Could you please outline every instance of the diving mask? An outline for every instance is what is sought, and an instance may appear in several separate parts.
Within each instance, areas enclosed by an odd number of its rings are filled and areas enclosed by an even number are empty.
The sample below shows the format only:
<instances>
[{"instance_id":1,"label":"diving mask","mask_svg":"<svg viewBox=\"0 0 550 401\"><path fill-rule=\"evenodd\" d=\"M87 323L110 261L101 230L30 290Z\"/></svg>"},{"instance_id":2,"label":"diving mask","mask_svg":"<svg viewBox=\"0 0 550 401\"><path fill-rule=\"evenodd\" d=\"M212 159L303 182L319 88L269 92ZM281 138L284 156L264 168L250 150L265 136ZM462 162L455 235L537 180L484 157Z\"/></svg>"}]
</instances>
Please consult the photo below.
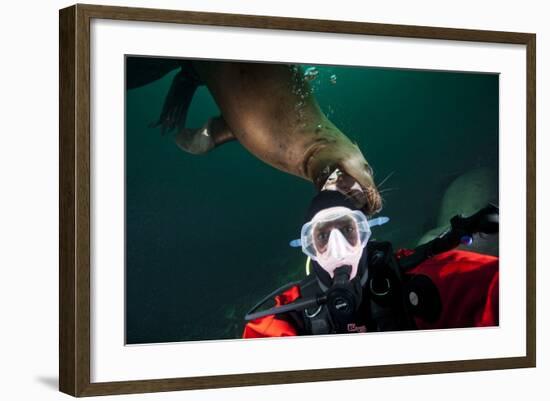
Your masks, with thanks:
<instances>
[{"instance_id":1,"label":"diving mask","mask_svg":"<svg viewBox=\"0 0 550 401\"><path fill-rule=\"evenodd\" d=\"M366 217L362 212L344 207L338 206L321 210L308 222L301 229L301 243L303 252L318 263L333 278L335 269L348 264L352 269L349 279L353 279L357 273L358 264L365 246L371 234L370 228Z\"/></svg>"}]
</instances>

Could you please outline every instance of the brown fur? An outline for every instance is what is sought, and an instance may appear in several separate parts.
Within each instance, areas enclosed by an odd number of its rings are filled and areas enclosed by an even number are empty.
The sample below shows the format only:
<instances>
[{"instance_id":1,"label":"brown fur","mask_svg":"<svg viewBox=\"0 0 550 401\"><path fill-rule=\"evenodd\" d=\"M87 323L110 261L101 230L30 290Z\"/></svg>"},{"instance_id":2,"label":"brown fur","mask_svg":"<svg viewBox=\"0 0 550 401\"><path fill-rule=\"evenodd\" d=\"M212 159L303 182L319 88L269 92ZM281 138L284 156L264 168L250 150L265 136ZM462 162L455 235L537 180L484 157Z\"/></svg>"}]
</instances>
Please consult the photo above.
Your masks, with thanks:
<instances>
[{"instance_id":1,"label":"brown fur","mask_svg":"<svg viewBox=\"0 0 550 401\"><path fill-rule=\"evenodd\" d=\"M228 129L222 129L226 143L228 130L248 150L260 159L278 169L312 181L319 190L328 176L336 167L355 179L364 190L363 194L367 202L364 209L369 215L381 209L381 199L372 177L372 170L358 147L349 140L322 112L311 91L308 82L289 65L281 64L195 61L192 65L206 84L219 107Z\"/></svg>"}]
</instances>

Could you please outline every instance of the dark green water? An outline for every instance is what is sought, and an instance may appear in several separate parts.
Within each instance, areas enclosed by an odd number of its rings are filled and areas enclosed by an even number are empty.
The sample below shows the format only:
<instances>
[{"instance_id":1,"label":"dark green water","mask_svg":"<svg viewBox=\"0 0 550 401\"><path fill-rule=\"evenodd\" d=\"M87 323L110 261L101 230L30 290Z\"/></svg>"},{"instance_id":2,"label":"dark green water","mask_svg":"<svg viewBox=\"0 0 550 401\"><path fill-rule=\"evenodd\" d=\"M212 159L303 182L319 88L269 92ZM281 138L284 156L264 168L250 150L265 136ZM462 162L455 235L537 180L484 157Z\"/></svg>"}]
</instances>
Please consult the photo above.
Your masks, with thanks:
<instances>
[{"instance_id":1,"label":"dark green water","mask_svg":"<svg viewBox=\"0 0 550 401\"><path fill-rule=\"evenodd\" d=\"M145 86L127 91L126 131L126 258L127 344L237 338L241 337L245 312L266 293L291 280L303 277L305 258L300 250L288 247L289 240L298 238L303 215L315 191L310 183L272 168L254 157L237 142L228 143L206 155L197 156L181 152L170 135L162 136L159 129L149 127L158 117L174 73ZM498 75L345 67L317 67L320 73L313 85L318 102L334 123L351 139L356 141L374 170L377 183L394 171L393 176L383 185L385 205L381 214L392 219L386 226L373 228L374 238L392 241L396 247L413 247L425 232L435 227L443 194L451 181L462 174L482 167L498 172ZM200 87L191 104L187 126L197 127L219 112L206 87ZM489 185L498 193L498 183L496 177ZM332 74L337 76L335 85L329 81Z\"/></svg>"}]
</instances>

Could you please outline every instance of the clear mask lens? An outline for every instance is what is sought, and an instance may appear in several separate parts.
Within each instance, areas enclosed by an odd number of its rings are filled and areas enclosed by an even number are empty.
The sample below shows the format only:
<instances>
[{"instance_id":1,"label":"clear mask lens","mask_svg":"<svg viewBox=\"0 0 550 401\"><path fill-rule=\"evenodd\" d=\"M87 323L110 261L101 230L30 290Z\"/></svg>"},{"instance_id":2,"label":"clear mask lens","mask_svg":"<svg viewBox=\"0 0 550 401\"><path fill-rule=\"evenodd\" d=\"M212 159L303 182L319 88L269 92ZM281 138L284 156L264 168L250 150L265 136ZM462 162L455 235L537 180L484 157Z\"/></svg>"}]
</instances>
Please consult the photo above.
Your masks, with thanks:
<instances>
[{"instance_id":1,"label":"clear mask lens","mask_svg":"<svg viewBox=\"0 0 550 401\"><path fill-rule=\"evenodd\" d=\"M359 241L359 235L356 222L350 215L345 215L334 220L324 222L320 222L314 225L313 230L313 242L317 253L326 253L331 235L333 231L338 231L351 247L353 247L357 245Z\"/></svg>"},{"instance_id":2,"label":"clear mask lens","mask_svg":"<svg viewBox=\"0 0 550 401\"><path fill-rule=\"evenodd\" d=\"M302 251L315 260L328 251L331 235L337 231L340 235L338 237L345 239L348 248L364 247L370 237L371 233L366 217L361 211L353 211L347 208L341 207L334 207L320 212L309 222L302 227L301 236Z\"/></svg>"}]
</instances>

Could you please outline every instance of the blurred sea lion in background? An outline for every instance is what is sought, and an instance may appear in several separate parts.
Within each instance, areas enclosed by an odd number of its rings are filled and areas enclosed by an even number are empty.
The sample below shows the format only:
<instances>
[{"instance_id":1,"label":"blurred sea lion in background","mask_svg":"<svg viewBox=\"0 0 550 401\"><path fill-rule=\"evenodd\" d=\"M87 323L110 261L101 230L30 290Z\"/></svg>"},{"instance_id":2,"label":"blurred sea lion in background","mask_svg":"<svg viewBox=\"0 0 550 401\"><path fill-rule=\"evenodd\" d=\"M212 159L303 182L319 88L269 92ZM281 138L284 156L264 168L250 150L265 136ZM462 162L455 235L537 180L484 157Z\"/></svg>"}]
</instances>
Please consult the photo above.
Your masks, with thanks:
<instances>
[{"instance_id":1,"label":"blurred sea lion in background","mask_svg":"<svg viewBox=\"0 0 550 401\"><path fill-rule=\"evenodd\" d=\"M499 205L498 178L498 172L488 167L479 167L468 171L455 178L447 187L442 197L438 217L434 228L425 233L418 242L417 245L423 244L435 238L448 229L450 220L455 215L460 214L464 216L469 216L490 203ZM461 245L457 248L495 256L499 256L499 235L494 235L486 236L477 234L472 245Z\"/></svg>"},{"instance_id":2,"label":"blurred sea lion in background","mask_svg":"<svg viewBox=\"0 0 550 401\"><path fill-rule=\"evenodd\" d=\"M236 140L259 159L278 169L311 181L319 191L328 185L351 197L368 216L381 210L382 200L374 182L372 170L359 148L346 137L327 117L321 110L312 92L309 80L297 65L239 62L178 60L129 57L127 61L127 89L139 87L158 79L175 69L179 68L166 97L160 117L156 125L161 127L163 133L176 130L176 142L181 149L193 154L204 154L229 141ZM207 86L222 114L209 119L201 128L193 129L185 127L188 109L197 87L203 84Z\"/></svg>"}]
</instances>

